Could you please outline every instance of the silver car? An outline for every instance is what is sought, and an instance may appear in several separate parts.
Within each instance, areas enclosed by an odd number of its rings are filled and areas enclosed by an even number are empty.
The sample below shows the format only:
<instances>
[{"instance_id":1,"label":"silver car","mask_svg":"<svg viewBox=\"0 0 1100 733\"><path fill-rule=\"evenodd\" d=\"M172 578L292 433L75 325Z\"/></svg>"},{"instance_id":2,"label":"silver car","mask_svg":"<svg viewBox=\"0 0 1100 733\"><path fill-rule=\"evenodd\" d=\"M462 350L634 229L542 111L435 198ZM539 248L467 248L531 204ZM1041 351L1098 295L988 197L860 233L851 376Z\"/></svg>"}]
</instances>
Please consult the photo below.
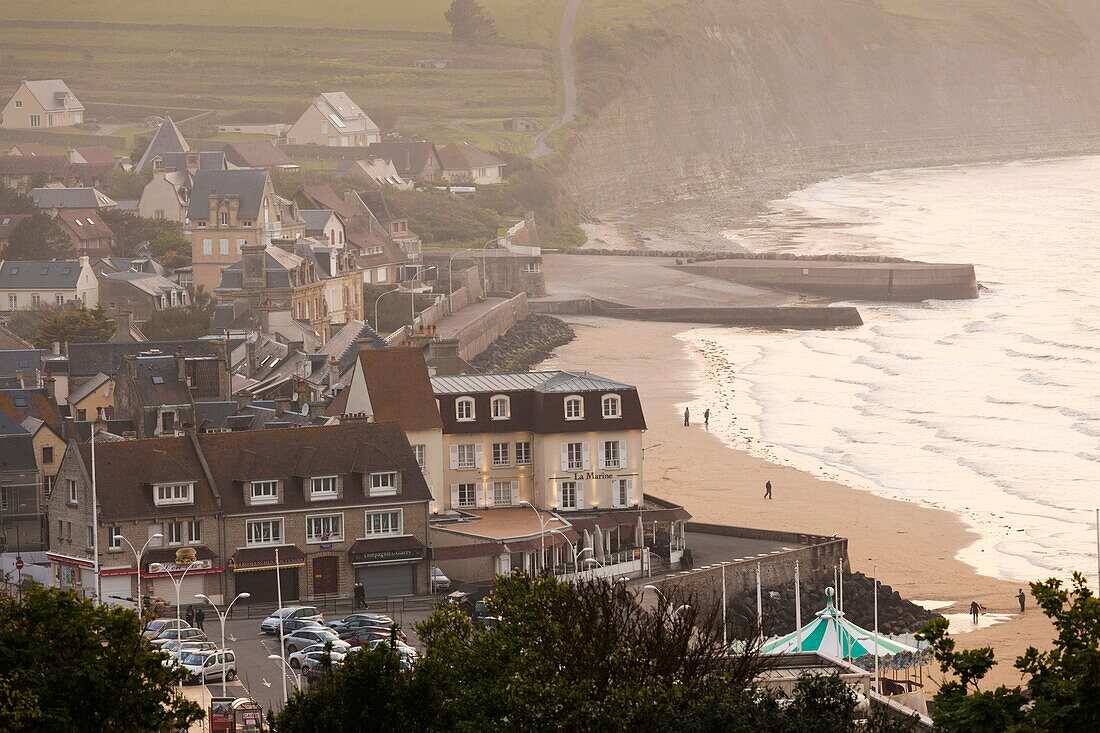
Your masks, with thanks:
<instances>
[{"instance_id":1,"label":"silver car","mask_svg":"<svg viewBox=\"0 0 1100 733\"><path fill-rule=\"evenodd\" d=\"M283 621L298 620L311 620L323 625L324 621L323 615L316 607L304 606L289 606L275 611L261 622L260 630L265 633L273 635L278 634L280 625L280 617Z\"/></svg>"},{"instance_id":2,"label":"silver car","mask_svg":"<svg viewBox=\"0 0 1100 733\"><path fill-rule=\"evenodd\" d=\"M190 681L200 683L212 680L223 681L230 681L236 678L237 672L235 653L231 650L211 650L213 651L187 652L180 657L179 664L190 672Z\"/></svg>"}]
</instances>

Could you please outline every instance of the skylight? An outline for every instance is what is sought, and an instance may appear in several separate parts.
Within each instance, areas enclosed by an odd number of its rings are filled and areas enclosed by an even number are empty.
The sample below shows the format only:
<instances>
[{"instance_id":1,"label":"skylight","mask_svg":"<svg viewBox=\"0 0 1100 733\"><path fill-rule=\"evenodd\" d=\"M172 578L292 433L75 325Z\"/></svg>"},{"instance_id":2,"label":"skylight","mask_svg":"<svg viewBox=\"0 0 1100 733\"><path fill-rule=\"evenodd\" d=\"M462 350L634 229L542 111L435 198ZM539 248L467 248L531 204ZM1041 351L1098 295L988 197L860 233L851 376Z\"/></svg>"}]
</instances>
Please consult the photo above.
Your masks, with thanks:
<instances>
[{"instance_id":1,"label":"skylight","mask_svg":"<svg viewBox=\"0 0 1100 733\"><path fill-rule=\"evenodd\" d=\"M335 115L329 115L329 117L333 123L335 125L339 128L343 128L346 127L345 123Z\"/></svg>"},{"instance_id":2,"label":"skylight","mask_svg":"<svg viewBox=\"0 0 1100 733\"><path fill-rule=\"evenodd\" d=\"M153 384L163 385L165 382L164 377L160 375L153 375L152 380Z\"/></svg>"},{"instance_id":3,"label":"skylight","mask_svg":"<svg viewBox=\"0 0 1100 733\"><path fill-rule=\"evenodd\" d=\"M10 270L11 275L18 275L19 271L19 267L15 267Z\"/></svg>"},{"instance_id":4,"label":"skylight","mask_svg":"<svg viewBox=\"0 0 1100 733\"><path fill-rule=\"evenodd\" d=\"M14 405L17 407L27 407L27 402L25 396L14 396Z\"/></svg>"},{"instance_id":5,"label":"skylight","mask_svg":"<svg viewBox=\"0 0 1100 733\"><path fill-rule=\"evenodd\" d=\"M82 223L80 219L75 219L76 224L79 226L83 226L83 221Z\"/></svg>"}]
</instances>

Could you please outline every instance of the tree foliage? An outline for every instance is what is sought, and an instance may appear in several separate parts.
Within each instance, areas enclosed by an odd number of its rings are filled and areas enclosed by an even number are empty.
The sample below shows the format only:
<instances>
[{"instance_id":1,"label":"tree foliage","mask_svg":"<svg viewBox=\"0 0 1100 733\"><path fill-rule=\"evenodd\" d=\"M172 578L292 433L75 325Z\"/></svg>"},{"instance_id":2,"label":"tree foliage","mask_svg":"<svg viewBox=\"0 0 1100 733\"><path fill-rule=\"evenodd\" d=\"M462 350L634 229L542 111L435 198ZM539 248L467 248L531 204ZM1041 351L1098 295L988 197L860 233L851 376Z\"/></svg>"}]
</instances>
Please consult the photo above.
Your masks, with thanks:
<instances>
[{"instance_id":1,"label":"tree foliage","mask_svg":"<svg viewBox=\"0 0 1100 733\"><path fill-rule=\"evenodd\" d=\"M150 251L154 258L166 267L173 268L189 265L192 257L191 242L183 236L181 224L170 220L145 218L130 212L115 210L104 210L99 213L115 235L115 254L124 257L132 257L141 243L148 242Z\"/></svg>"},{"instance_id":2,"label":"tree foliage","mask_svg":"<svg viewBox=\"0 0 1100 733\"><path fill-rule=\"evenodd\" d=\"M36 213L37 209L32 199L28 196L16 189L3 186L0 186L0 214L31 214Z\"/></svg>"},{"instance_id":3,"label":"tree foliage","mask_svg":"<svg viewBox=\"0 0 1100 733\"><path fill-rule=\"evenodd\" d=\"M143 333L151 340L189 340L196 339L209 333L211 328L211 320L214 310L214 300L202 286L188 289L190 303L186 307L157 310L142 327Z\"/></svg>"},{"instance_id":4,"label":"tree foliage","mask_svg":"<svg viewBox=\"0 0 1100 733\"><path fill-rule=\"evenodd\" d=\"M416 629L427 653L411 671L403 671L384 650L352 656L309 693L296 695L276 720L278 733L313 733L323 731L599 731L691 731L789 733L802 730L830 733L853 730L856 697L836 676L802 680L791 699L781 702L775 693L752 688L753 680L768 664L752 647L729 655L722 642L717 610L702 612L697 598L673 591L648 611L632 588L600 581L571 585L546 576L534 578L518 573L498 578L487 602L488 613L499 620L489 629L455 606L442 608ZM906 728L877 720L864 730L880 732ZM363 690L370 690L370 704L363 705Z\"/></svg>"},{"instance_id":5,"label":"tree foliage","mask_svg":"<svg viewBox=\"0 0 1100 733\"><path fill-rule=\"evenodd\" d=\"M140 620L131 610L96 605L69 592L31 586L21 600L0 597L0 730L16 733L77 733L109 731L116 733L171 733L204 716L197 704L174 695L173 686L185 673L182 669L163 666L162 657L142 638Z\"/></svg>"},{"instance_id":6,"label":"tree foliage","mask_svg":"<svg viewBox=\"0 0 1100 733\"><path fill-rule=\"evenodd\" d=\"M34 331L28 339L38 348L49 348L53 342L68 343L83 343L106 342L114 332L114 322L107 317L102 307L98 305L92 309L84 309L68 306L41 309Z\"/></svg>"},{"instance_id":7,"label":"tree foliage","mask_svg":"<svg viewBox=\"0 0 1100 733\"><path fill-rule=\"evenodd\" d=\"M926 624L920 636L929 641L943 672L952 674L954 678L944 682L936 696L935 728L946 733L1055 732L1071 733L1100 730L1100 600L1095 597L1080 573L1074 573L1071 591L1058 578L1030 584L1031 591L1041 609L1052 620L1057 633L1052 649L1043 653L1031 646L1015 662L1015 667L1029 677L1023 688L1002 686L992 690L981 690L980 683L996 662L992 648L957 650L955 642L947 634L947 620L938 619Z\"/></svg>"},{"instance_id":8,"label":"tree foliage","mask_svg":"<svg viewBox=\"0 0 1100 733\"><path fill-rule=\"evenodd\" d=\"M110 173L107 191L111 197L117 200L135 200L140 198L144 188L152 178L151 172L141 172L114 170Z\"/></svg>"},{"instance_id":9,"label":"tree foliage","mask_svg":"<svg viewBox=\"0 0 1100 733\"><path fill-rule=\"evenodd\" d=\"M497 33L494 20L487 14L482 6L475 0L452 0L451 4L444 13L444 17L452 27L452 40L456 42L463 42L472 45L496 37Z\"/></svg>"},{"instance_id":10,"label":"tree foliage","mask_svg":"<svg viewBox=\"0 0 1100 733\"><path fill-rule=\"evenodd\" d=\"M19 222L11 231L8 243L3 252L3 258L10 260L52 260L61 259L73 254L72 242L68 236L50 216L43 211L37 211L29 217Z\"/></svg>"}]
</instances>

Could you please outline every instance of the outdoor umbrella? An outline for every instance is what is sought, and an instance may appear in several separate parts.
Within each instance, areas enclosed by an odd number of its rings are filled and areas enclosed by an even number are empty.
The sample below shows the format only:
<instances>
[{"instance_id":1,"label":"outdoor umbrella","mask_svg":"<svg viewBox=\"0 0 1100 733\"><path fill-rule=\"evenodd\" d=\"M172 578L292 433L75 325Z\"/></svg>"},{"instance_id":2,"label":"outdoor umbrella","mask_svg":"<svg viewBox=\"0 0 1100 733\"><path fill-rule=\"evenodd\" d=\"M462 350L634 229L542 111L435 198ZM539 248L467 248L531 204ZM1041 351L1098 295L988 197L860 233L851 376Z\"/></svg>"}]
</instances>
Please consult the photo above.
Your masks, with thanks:
<instances>
[{"instance_id":1,"label":"outdoor umbrella","mask_svg":"<svg viewBox=\"0 0 1100 733\"><path fill-rule=\"evenodd\" d=\"M637 548L641 548L645 545L643 521L641 516L639 513L637 524L635 530L635 545Z\"/></svg>"},{"instance_id":2,"label":"outdoor umbrella","mask_svg":"<svg viewBox=\"0 0 1100 733\"><path fill-rule=\"evenodd\" d=\"M605 560L604 539L604 535L598 524L594 528L593 540L594 557L602 564Z\"/></svg>"}]
</instances>

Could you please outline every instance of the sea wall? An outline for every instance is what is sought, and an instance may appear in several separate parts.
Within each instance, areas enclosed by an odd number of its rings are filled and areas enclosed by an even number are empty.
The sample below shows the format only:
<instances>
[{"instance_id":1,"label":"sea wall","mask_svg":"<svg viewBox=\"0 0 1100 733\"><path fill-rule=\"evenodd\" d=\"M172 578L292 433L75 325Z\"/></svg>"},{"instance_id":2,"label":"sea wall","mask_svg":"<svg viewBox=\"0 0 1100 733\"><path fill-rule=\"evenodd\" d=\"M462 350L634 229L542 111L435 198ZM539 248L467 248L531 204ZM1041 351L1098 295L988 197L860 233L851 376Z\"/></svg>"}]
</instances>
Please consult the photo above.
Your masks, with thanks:
<instances>
[{"instance_id":1,"label":"sea wall","mask_svg":"<svg viewBox=\"0 0 1100 733\"><path fill-rule=\"evenodd\" d=\"M661 27L668 40L638 55L620 92L583 126L561 161L560 176L568 191L592 212L641 212L660 204L722 194L728 199L717 213L729 213L743 203L751 209L786 192L832 176L880 169L1100 152L1100 4L1092 0L1002 0L980 3L880 0L701 0L662 10Z\"/></svg>"},{"instance_id":2,"label":"sea wall","mask_svg":"<svg viewBox=\"0 0 1100 733\"><path fill-rule=\"evenodd\" d=\"M466 361L470 361L490 347L495 340L504 334L517 323L527 317L529 313L526 294L520 293L475 319L451 336L459 341L458 355Z\"/></svg>"},{"instance_id":3,"label":"sea wall","mask_svg":"<svg viewBox=\"0 0 1100 733\"><path fill-rule=\"evenodd\" d=\"M710 308L694 307L636 308L592 300L592 314L602 316L630 320L688 323L701 323L733 326L778 329L822 329L861 326L863 322L857 309L849 306L827 307L718 307Z\"/></svg>"}]
</instances>

